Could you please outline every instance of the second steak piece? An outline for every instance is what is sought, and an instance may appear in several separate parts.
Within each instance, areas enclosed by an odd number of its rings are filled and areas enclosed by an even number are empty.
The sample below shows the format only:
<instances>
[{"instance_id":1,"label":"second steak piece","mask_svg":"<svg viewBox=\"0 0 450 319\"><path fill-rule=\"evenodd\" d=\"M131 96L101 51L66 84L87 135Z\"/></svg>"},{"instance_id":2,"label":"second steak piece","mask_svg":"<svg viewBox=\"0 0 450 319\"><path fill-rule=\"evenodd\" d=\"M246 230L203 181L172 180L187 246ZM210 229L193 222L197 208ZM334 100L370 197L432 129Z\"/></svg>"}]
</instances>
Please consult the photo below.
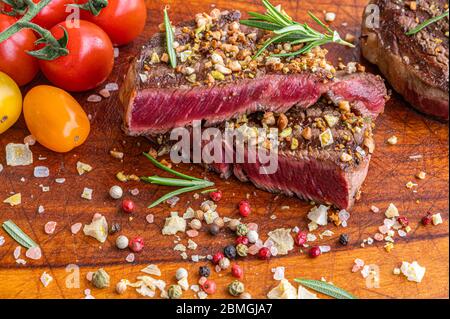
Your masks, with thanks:
<instances>
[{"instance_id":1,"label":"second steak piece","mask_svg":"<svg viewBox=\"0 0 450 319\"><path fill-rule=\"evenodd\" d=\"M241 115L259 111L285 112L293 106L306 108L314 104L324 93L337 99L343 98L351 102L358 101L366 114L378 113L384 104L385 89L383 81L371 74L337 72L326 58L326 50L317 47L307 54L290 59L282 59L270 57L274 52L295 50L287 44L270 47L268 51L256 59L252 59L265 36L260 30L239 26L240 13L236 11L224 11L219 14L203 15L195 21L184 23L175 29L178 66L174 70L167 62L164 33L155 34L130 66L120 94L124 107L124 122L126 132L131 135L149 135L168 132L175 127L189 126L195 120L206 120L209 124L218 123ZM203 29L198 24L205 20L209 21Z\"/></svg>"}]
</instances>

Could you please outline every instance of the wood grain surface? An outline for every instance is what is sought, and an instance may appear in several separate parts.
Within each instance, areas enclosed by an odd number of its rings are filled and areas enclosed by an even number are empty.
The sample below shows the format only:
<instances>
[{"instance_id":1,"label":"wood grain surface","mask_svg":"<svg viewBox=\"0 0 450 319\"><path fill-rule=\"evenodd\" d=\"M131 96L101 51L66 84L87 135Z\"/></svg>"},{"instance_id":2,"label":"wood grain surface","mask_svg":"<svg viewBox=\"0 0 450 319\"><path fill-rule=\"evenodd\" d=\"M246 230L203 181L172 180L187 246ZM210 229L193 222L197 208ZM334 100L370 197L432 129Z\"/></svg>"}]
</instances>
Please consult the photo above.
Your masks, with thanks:
<instances>
[{"instance_id":1,"label":"wood grain surface","mask_svg":"<svg viewBox=\"0 0 450 319\"><path fill-rule=\"evenodd\" d=\"M132 289L120 297L114 291L114 284L122 278L134 281L142 268L151 263L158 264L168 284L175 283L175 270L181 266L189 269L191 285L198 280L197 270L200 264L183 261L178 253L173 251L174 237L161 235L161 229L170 211L184 212L187 206L198 207L204 198L194 200L191 194L185 195L173 210L165 204L149 211L146 206L169 189L133 182L121 185L128 194L129 189L138 188L141 193L134 199L138 207L131 220L119 210L120 203L111 199L108 194L109 187L119 183L115 178L116 172L123 171L129 174L149 175L157 172L140 154L150 147L144 138L127 138L121 131L120 105L116 94L98 104L86 103L88 93L76 96L92 119L92 132L86 144L67 154L55 154L38 145L31 146L35 159L34 165L24 167L6 167L4 145L11 142L21 143L28 133L22 117L14 127L0 137L0 162L6 168L0 174L0 200L13 193L22 192L22 205L14 207L1 203L0 222L12 219L39 244L43 252L42 260L30 261L24 266L15 263L13 252L17 244L1 229L0 233L7 241L0 249L0 298L84 298L84 289L89 288L96 298L140 298ZM384 112L377 121L376 138L377 146L367 178L362 189L362 196L353 209L348 228L326 227L336 233L332 238L326 237L319 243L332 245L332 251L314 260L298 251L264 262L251 257L239 262L245 270L244 283L254 298L263 298L276 283L272 277L271 268L285 265L287 279L299 277L329 280L361 298L448 298L448 258L449 254L448 225L449 209L448 126L430 119L414 111L394 93ZM306 214L311 206L299 200L267 193L233 179L224 181L198 167L180 165L178 169L198 176L207 175L225 193L218 209L222 216L237 217L236 204L248 194L254 211L246 221L259 224L261 236L265 239L267 232L276 228L298 226L305 230L307 223ZM238 9L243 12L261 10L260 0L212 1L148 1L149 15L147 28L141 38L132 45L122 48L110 81L120 83L128 60L156 29L162 18L162 10L165 4L171 4L171 18L174 23L191 18L195 12L211 11L212 3L217 7ZM322 18L324 10L335 12L338 18L332 25L342 33L360 34L360 20L365 0L327 0L303 1L279 1L295 20L307 20L306 12L310 10ZM119 251L114 244L116 236L112 236L102 245L80 233L72 236L70 228L76 222L89 223L94 213L104 214L109 222L119 222L122 226L122 233L130 237L141 235L147 246L132 265L124 261L129 251ZM362 240L373 235L383 223L384 211L391 202L410 220L412 231L406 238L397 238L394 250L390 253L385 251L381 242L361 248ZM195 240L199 245L194 254L204 255L213 253L234 240L233 233L225 231L213 238L203 232ZM350 272L355 258L361 258L368 264L378 265L380 271L380 288L367 288L362 274ZM407 281L405 277L393 275L392 270L404 261L415 261L427 268L424 280L419 284ZM110 273L113 286L103 290L94 289L86 279L86 273L103 267ZM361 61L360 50L329 46L330 58L335 61L340 57L345 61ZM229 271L211 275L219 287L213 298L229 298L225 288L232 279ZM445 222L438 226L423 226L418 222L427 211L440 212ZM66 267L71 264L80 266L80 284L78 288L67 287L68 274ZM44 165L50 167L50 178L33 178L33 166ZM94 171L79 177L75 169L77 160L93 165ZM45 289L38 279L44 271L54 276L54 281ZM44 233L44 225L49 221L57 221L56 232L50 236ZM94 189L93 201L84 200L80 196L85 186ZM345 232L350 236L350 245L343 247L337 243L338 235ZM108 152L114 148L126 154L123 162L112 158ZM400 139L397 145L387 145L386 140L394 134ZM425 171L428 177L421 182L413 177L418 171ZM155 224L148 224L144 218L149 213L155 214ZM409 181L417 182L416 193L404 186ZM370 212L371 204L381 208L381 213ZM23 91L37 84L47 82L41 77ZM59 177L66 177L66 182L60 185L54 181ZM50 186L50 192L43 193L39 185ZM36 212L40 204L46 208L43 214ZM184 297L194 297L193 292L187 292ZM422 155L420 159L409 159L414 155ZM182 243L186 244L187 240L183 234ZM286 211L281 206L290 206ZM39 155L46 160L38 160Z\"/></svg>"}]
</instances>

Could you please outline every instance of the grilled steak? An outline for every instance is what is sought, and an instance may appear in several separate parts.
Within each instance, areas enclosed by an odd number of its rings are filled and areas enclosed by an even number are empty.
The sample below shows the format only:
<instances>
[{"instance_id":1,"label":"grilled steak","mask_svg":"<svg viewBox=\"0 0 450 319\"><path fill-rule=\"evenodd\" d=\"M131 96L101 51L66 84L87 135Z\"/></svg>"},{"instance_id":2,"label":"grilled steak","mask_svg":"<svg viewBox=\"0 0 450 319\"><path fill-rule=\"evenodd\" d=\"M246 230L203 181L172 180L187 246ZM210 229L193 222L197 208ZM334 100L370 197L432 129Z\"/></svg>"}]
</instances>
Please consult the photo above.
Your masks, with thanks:
<instances>
[{"instance_id":1,"label":"grilled steak","mask_svg":"<svg viewBox=\"0 0 450 319\"><path fill-rule=\"evenodd\" d=\"M120 93L121 100L124 105L124 119L126 132L131 135L148 135L166 132L175 127L190 125L193 120L205 120L209 124L218 123L240 115L260 111L284 112L294 106L306 108L316 103L323 94L336 100L345 99L351 102L357 101L364 114L376 114L383 108L386 92L383 82L376 76L364 73L337 72L326 60L326 50L317 47L308 54L289 59L269 57L274 52L278 53L298 49L287 44L272 46L270 50L254 60L252 58L259 42L264 41L266 35L258 30L239 25L240 12L236 11L227 11L221 12L216 9L209 15L196 15L196 21L184 23L175 29L176 46L178 66L174 69L169 66L164 32L153 36L130 67Z\"/></svg>"},{"instance_id":2,"label":"grilled steak","mask_svg":"<svg viewBox=\"0 0 450 319\"><path fill-rule=\"evenodd\" d=\"M365 116L358 110L358 104L354 104L352 109L348 110L344 101L339 108L332 103L326 103L322 101L307 109L299 107L291 108L285 115L284 127L279 136L279 145L277 149L278 169L272 174L261 174L260 167L267 167L268 163L262 164L256 150L245 147L244 160L238 162L236 154L231 163L213 163L206 166L226 177L234 174L240 181L249 181L259 188L272 192L298 196L303 199L334 205L342 209L350 209L354 203L355 197L365 178L368 170L371 154L375 150L372 135L373 122L377 115ZM234 127L246 137L254 136L254 129L263 127L268 130L275 125L280 125L280 115L260 112L252 115L246 121L235 120L219 126L223 133L226 128ZM236 141L232 147L237 151ZM268 140L260 141L262 146ZM253 155L256 161L249 160ZM223 145L224 150L230 145ZM168 143L163 140L162 144Z\"/></svg>"},{"instance_id":3,"label":"grilled steak","mask_svg":"<svg viewBox=\"0 0 450 319\"><path fill-rule=\"evenodd\" d=\"M430 18L438 15L448 8L448 2L443 0L424 0L410 1L388 0L372 0L371 4L377 5L380 13L379 25L371 26L373 12L368 8L363 19L362 44L363 55L372 63L376 64L395 90L399 93L419 111L447 121L449 117L449 47L448 36L449 28L448 17L430 25L416 34L409 36L404 34L415 27L420 23Z\"/></svg>"}]
</instances>

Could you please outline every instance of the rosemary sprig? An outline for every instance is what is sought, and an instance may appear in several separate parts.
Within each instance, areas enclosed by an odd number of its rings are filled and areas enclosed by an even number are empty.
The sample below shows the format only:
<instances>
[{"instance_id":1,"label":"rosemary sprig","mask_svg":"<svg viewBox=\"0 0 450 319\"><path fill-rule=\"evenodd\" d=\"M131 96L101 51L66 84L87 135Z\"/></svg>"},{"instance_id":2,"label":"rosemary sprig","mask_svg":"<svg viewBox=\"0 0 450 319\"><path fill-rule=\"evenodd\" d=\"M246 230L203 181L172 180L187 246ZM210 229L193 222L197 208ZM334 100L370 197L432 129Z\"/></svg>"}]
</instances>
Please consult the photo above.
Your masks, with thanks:
<instances>
[{"instance_id":1,"label":"rosemary sprig","mask_svg":"<svg viewBox=\"0 0 450 319\"><path fill-rule=\"evenodd\" d=\"M151 161L153 165L179 178L167 178L158 176L142 177L141 176L141 180L152 184L167 186L178 187L182 187L163 196L148 206L148 208L152 208L169 199L175 196L185 193L198 190L203 189L214 186L214 183L206 180L190 176L176 171L170 168L165 166L159 162L157 160L147 153L143 153L145 157Z\"/></svg>"},{"instance_id":2,"label":"rosemary sprig","mask_svg":"<svg viewBox=\"0 0 450 319\"><path fill-rule=\"evenodd\" d=\"M164 21L166 37L167 51L172 68L175 68L177 65L176 53L173 46L175 36L174 35L173 28L170 21L168 14L168 7L165 7L164 12Z\"/></svg>"},{"instance_id":3,"label":"rosemary sprig","mask_svg":"<svg viewBox=\"0 0 450 319\"><path fill-rule=\"evenodd\" d=\"M420 24L406 33L406 35L414 35L419 32L423 29L427 27L427 26L440 20L447 16L448 18L449 14L449 10L448 8L445 12L440 15L437 16L424 21L424 22Z\"/></svg>"},{"instance_id":4,"label":"rosemary sprig","mask_svg":"<svg viewBox=\"0 0 450 319\"><path fill-rule=\"evenodd\" d=\"M293 279L297 282L306 287L314 290L318 292L337 299L358 299L348 292L340 288L330 284L323 281L306 279Z\"/></svg>"},{"instance_id":5,"label":"rosemary sprig","mask_svg":"<svg viewBox=\"0 0 450 319\"><path fill-rule=\"evenodd\" d=\"M9 220L2 224L2 228L18 243L22 246L28 249L29 249L38 245L27 235L13 222L13 221Z\"/></svg>"},{"instance_id":6,"label":"rosemary sprig","mask_svg":"<svg viewBox=\"0 0 450 319\"><path fill-rule=\"evenodd\" d=\"M281 54L273 54L272 57L290 57L295 56L309 52L312 48L329 43L335 43L351 47L355 45L341 39L338 32L332 30L327 26L318 18L310 12L308 12L309 16L317 23L327 31L324 34L312 29L307 23L301 24L292 20L293 19L281 10L276 8L267 0L261 0L266 9L266 13L262 14L249 11L250 19L246 20L241 20L241 24L260 29L273 32L274 36L265 42L253 58L257 58L261 54L273 43L285 42L293 45L304 44L302 48L294 52L290 52Z\"/></svg>"}]
</instances>

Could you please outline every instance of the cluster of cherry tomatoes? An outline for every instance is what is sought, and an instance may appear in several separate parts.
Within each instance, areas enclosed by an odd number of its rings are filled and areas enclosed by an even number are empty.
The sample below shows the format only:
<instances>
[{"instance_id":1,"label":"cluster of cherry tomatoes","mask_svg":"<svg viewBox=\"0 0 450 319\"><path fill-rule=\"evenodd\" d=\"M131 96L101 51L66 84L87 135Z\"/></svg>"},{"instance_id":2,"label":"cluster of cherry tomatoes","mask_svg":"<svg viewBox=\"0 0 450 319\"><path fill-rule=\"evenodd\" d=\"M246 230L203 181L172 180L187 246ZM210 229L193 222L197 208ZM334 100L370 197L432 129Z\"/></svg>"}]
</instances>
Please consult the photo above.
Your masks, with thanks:
<instances>
[{"instance_id":1,"label":"cluster of cherry tomatoes","mask_svg":"<svg viewBox=\"0 0 450 319\"><path fill-rule=\"evenodd\" d=\"M0 70L14 79L19 86L29 83L36 75L41 70L48 80L57 86L68 91L76 92L89 90L95 88L105 81L112 71L114 63L114 52L113 45L124 45L134 40L142 31L145 25L147 13L144 0L109 0L107 7L103 8L97 16L86 10L80 10L79 20L72 20L74 12L66 7L71 4L85 4L89 0L53 0L31 21L34 23L50 31L57 40L63 36L64 32L63 27L68 33L68 42L67 47L69 54L49 61L37 59L31 56L26 52L39 49L42 44L36 44L37 37L34 31L27 29L22 30L0 44ZM0 14L0 33L16 22L18 18L4 14ZM9 11L6 5L3 10ZM36 4L41 0L33 0Z\"/></svg>"}]
</instances>

